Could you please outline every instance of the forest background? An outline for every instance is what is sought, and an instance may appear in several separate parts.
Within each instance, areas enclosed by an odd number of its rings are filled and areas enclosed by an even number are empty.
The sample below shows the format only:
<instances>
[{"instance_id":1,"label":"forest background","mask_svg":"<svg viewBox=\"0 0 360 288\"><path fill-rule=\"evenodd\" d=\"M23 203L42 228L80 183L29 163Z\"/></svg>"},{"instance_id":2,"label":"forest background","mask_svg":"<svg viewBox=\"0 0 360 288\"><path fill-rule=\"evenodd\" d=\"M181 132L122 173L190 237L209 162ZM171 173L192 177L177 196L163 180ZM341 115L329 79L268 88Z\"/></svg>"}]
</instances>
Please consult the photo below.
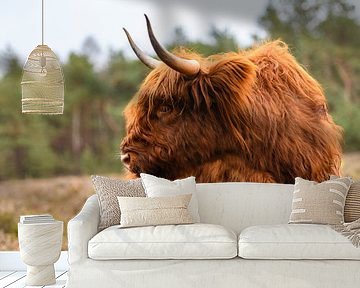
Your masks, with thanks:
<instances>
[{"instance_id":1,"label":"forest background","mask_svg":"<svg viewBox=\"0 0 360 288\"><path fill-rule=\"evenodd\" d=\"M93 192L88 175L93 174L121 175L123 167L119 158L119 146L124 133L123 109L136 92L149 70L135 58L128 58L123 51L112 51L105 64L100 67L94 64L99 52L97 40L90 36L85 41L81 52L71 53L63 65L66 86L65 114L58 117L21 114L21 93L22 61L10 47L0 53L0 250L10 250L17 249L17 225L19 214L49 213L66 222L79 211L86 198ZM286 42L297 59L323 86L328 102L329 111L336 123L344 128L344 153L343 170L346 174L360 179L360 20L356 16L355 7L345 0L271 0L258 21L269 39L281 39ZM166 46L170 49L181 46L194 50L205 56L248 48L237 42L234 36L227 31L212 27L209 37L210 42L190 41L182 28L175 28L173 41ZM265 39L258 35L253 35L254 44ZM66 236L62 247L66 250Z\"/></svg>"}]
</instances>

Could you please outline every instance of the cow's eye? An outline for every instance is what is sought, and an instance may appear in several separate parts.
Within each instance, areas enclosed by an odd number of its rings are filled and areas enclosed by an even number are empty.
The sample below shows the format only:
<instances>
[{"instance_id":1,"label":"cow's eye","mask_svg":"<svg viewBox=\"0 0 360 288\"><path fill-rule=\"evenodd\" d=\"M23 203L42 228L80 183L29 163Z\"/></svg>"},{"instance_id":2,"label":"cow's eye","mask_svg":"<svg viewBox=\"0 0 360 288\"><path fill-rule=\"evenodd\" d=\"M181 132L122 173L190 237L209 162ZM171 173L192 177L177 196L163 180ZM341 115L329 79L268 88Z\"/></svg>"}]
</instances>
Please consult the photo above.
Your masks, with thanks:
<instances>
[{"instance_id":1,"label":"cow's eye","mask_svg":"<svg viewBox=\"0 0 360 288\"><path fill-rule=\"evenodd\" d=\"M172 111L172 107L168 105L161 105L158 110L160 113L168 113Z\"/></svg>"}]
</instances>

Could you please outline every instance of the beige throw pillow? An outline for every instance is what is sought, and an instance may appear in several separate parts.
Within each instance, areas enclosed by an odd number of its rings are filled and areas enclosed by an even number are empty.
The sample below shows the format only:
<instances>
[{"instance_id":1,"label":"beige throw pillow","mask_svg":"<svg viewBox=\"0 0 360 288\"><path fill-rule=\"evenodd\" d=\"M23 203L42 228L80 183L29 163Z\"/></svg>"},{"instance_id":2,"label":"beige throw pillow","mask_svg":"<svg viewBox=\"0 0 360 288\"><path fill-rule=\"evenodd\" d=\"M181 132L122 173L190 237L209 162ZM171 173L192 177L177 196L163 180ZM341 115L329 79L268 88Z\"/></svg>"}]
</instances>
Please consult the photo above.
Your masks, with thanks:
<instances>
[{"instance_id":1,"label":"beige throw pillow","mask_svg":"<svg viewBox=\"0 0 360 288\"><path fill-rule=\"evenodd\" d=\"M118 196L141 197L146 197L145 191L142 185L141 179L129 180L112 179L112 178L101 176L96 176L91 176L92 181L95 191L98 196L100 209L100 216L99 229L104 229L110 226L115 225L119 225L121 216L118 201L116 197Z\"/></svg>"},{"instance_id":2,"label":"beige throw pillow","mask_svg":"<svg viewBox=\"0 0 360 288\"><path fill-rule=\"evenodd\" d=\"M299 177L296 177L292 205L292 210L289 223L305 223L328 224L342 224L344 221L344 210L345 200L351 183L351 179L346 177L327 181L321 183L305 180Z\"/></svg>"},{"instance_id":3,"label":"beige throw pillow","mask_svg":"<svg viewBox=\"0 0 360 288\"><path fill-rule=\"evenodd\" d=\"M162 178L157 177L149 174L141 173L140 175L145 192L148 197L158 197L179 195L186 194L192 194L192 196L188 208L194 222L199 224L200 218L198 210L198 204L196 192L196 184L195 177L191 176L184 179L179 179L172 181Z\"/></svg>"},{"instance_id":4,"label":"beige throw pillow","mask_svg":"<svg viewBox=\"0 0 360 288\"><path fill-rule=\"evenodd\" d=\"M344 210L344 221L347 223L355 221L359 219L360 219L360 181L357 181L352 183L350 187L346 198ZM331 175L329 180L337 179L340 177L339 176Z\"/></svg>"},{"instance_id":5,"label":"beige throw pillow","mask_svg":"<svg viewBox=\"0 0 360 288\"><path fill-rule=\"evenodd\" d=\"M121 222L120 220L121 227L147 226L158 225L183 224L188 224L193 223L192 217L190 215L187 208L191 199L191 194L180 195L167 197L155 197L151 198L145 197L146 198L138 197L118 197L119 206L121 211Z\"/></svg>"}]
</instances>

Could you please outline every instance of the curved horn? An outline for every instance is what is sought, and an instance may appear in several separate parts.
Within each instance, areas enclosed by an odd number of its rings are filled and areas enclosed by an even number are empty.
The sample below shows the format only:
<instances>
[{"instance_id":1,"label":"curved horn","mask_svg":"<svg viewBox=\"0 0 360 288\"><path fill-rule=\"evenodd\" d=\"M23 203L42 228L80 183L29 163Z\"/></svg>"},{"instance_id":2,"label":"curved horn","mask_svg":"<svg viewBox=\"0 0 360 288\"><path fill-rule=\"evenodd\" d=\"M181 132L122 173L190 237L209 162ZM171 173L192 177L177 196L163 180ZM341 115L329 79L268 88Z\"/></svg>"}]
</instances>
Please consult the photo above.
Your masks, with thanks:
<instances>
[{"instance_id":1,"label":"curved horn","mask_svg":"<svg viewBox=\"0 0 360 288\"><path fill-rule=\"evenodd\" d=\"M166 64L173 69L181 73L189 76L193 76L197 74L200 70L200 65L198 61L194 60L190 60L181 58L169 52L159 43L155 37L149 20L146 14L145 15L147 26L148 32L150 40L155 51L159 58Z\"/></svg>"},{"instance_id":2,"label":"curved horn","mask_svg":"<svg viewBox=\"0 0 360 288\"><path fill-rule=\"evenodd\" d=\"M135 44L130 35L128 31L124 28L123 29L125 32L128 39L130 45L132 49L142 63L143 63L147 66L152 69L156 68L161 62L161 61L155 59L147 55Z\"/></svg>"}]
</instances>

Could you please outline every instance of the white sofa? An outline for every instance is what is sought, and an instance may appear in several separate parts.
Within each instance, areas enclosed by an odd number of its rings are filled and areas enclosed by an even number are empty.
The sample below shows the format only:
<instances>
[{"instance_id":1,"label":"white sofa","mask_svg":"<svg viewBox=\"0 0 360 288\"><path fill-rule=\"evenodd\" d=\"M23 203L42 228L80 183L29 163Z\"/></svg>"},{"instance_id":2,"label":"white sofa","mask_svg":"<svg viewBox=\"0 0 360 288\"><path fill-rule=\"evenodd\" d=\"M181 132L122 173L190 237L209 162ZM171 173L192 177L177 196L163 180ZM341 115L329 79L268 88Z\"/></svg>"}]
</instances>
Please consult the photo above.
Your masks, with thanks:
<instances>
[{"instance_id":1,"label":"white sofa","mask_svg":"<svg viewBox=\"0 0 360 288\"><path fill-rule=\"evenodd\" d=\"M291 207L293 185L279 184L237 183L213 183L211 184L197 184L197 194L201 222L206 224L189 224L187 228L171 225L165 227L129 228L123 229L113 226L98 233L99 211L97 196L93 195L86 202L80 213L68 223L69 255L70 268L66 288L112 288L211 288L252 287L297 288L315 287L333 288L360 287L360 248L356 248L344 237L325 225L287 224Z\"/></svg>"}]
</instances>

